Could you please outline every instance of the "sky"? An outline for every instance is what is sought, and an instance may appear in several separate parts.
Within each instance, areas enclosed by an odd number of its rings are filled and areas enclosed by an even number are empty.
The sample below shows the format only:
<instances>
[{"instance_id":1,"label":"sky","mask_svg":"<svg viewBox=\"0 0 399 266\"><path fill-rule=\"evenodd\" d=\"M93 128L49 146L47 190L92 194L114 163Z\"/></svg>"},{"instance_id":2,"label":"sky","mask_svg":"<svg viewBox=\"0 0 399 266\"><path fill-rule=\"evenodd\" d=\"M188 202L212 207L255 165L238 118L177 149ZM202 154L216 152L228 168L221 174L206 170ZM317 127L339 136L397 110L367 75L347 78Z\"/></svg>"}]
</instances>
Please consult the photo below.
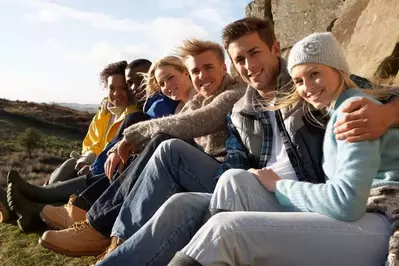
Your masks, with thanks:
<instances>
[{"instance_id":1,"label":"sky","mask_svg":"<svg viewBox=\"0 0 399 266\"><path fill-rule=\"evenodd\" d=\"M131 61L138 58L145 58L155 60L170 53L182 40L195 37L220 42L221 29L227 24L244 16L245 7L251 0L80 0L0 0L0 98L41 102L63 102L89 104L98 104L105 93L99 82L99 72L109 63L121 60Z\"/></svg>"}]
</instances>

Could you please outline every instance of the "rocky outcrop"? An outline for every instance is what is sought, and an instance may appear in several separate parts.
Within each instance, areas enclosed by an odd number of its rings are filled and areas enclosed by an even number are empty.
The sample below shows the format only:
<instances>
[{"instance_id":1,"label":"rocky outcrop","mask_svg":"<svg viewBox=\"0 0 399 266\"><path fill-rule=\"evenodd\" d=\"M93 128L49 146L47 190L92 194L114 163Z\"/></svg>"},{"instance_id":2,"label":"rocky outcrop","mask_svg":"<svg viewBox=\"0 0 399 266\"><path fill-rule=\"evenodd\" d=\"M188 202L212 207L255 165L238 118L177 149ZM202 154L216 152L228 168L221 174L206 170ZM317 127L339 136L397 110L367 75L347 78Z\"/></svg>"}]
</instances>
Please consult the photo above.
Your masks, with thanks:
<instances>
[{"instance_id":1,"label":"rocky outcrop","mask_svg":"<svg viewBox=\"0 0 399 266\"><path fill-rule=\"evenodd\" d=\"M246 6L245 12L246 16L252 16L260 18L264 18L268 17L269 18L273 21L273 18L271 10L271 0L267 1L263 0L255 0L253 1Z\"/></svg>"},{"instance_id":2,"label":"rocky outcrop","mask_svg":"<svg viewBox=\"0 0 399 266\"><path fill-rule=\"evenodd\" d=\"M343 46L352 72L371 78L381 79L383 81L390 81L396 78L399 68L399 6L397 0L384 0L383 4L378 0L349 0L345 5L340 16L333 27L332 31Z\"/></svg>"},{"instance_id":3,"label":"rocky outcrop","mask_svg":"<svg viewBox=\"0 0 399 266\"><path fill-rule=\"evenodd\" d=\"M332 31L344 48L352 72L366 77L386 80L394 80L399 70L399 5L397 0L374 0L257 0L250 3L246 9L246 16L268 17L272 19L275 26L276 36L279 41L283 52L283 56L288 54L289 50L296 41L314 32L327 31ZM399 81L399 75L395 80Z\"/></svg>"}]
</instances>

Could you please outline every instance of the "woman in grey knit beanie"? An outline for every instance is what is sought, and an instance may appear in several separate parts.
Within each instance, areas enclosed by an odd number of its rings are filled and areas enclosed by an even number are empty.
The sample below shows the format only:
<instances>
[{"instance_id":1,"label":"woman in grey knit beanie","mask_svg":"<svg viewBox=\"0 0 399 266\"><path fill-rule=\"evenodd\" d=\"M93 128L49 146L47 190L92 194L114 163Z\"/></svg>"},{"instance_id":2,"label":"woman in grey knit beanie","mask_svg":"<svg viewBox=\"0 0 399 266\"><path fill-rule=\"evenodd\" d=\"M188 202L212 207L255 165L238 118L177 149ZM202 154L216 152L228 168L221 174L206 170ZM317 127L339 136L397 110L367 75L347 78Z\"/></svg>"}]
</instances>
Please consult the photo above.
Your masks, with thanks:
<instances>
[{"instance_id":1,"label":"woman in grey knit beanie","mask_svg":"<svg viewBox=\"0 0 399 266\"><path fill-rule=\"evenodd\" d=\"M268 178L258 178L264 187L275 195L276 203L275 210L313 213L304 224L311 224L318 228L322 228L328 224L332 234L317 238L320 248L311 252L319 253L316 257L327 257L328 252L337 252L328 265L383 265L388 251L388 245L391 234L391 215L382 216L379 214L366 212L370 189L382 188L391 185L399 186L399 129L393 128L377 139L353 143L337 140L334 131L334 124L346 114L342 110L345 105L357 98L363 97L375 102L381 104L377 99L383 99L389 97L394 92L390 89L370 90L359 90L349 77L349 69L343 50L332 34L328 32L311 34L295 44L290 53L287 66L294 85L290 93L277 100L274 108L288 108L302 100L306 111L310 115L312 109L319 109L330 116L325 132L323 148L323 168L326 179L326 184L313 184L305 182L280 179L276 174L270 172ZM336 241L348 241L360 248L368 251L369 256L356 254L349 260L338 258L346 252L338 251ZM345 230L346 224L341 221L350 222L350 226L356 227L359 231L351 237L339 235L338 231ZM317 265L317 259L311 260L305 258L296 265ZM293 241L300 236L296 233L286 237L287 242ZM369 238L363 233L380 235L378 238ZM324 215L333 219L328 221L321 219ZM334 248L330 250L322 248L330 245ZM306 240L306 233L302 238Z\"/></svg>"}]
</instances>

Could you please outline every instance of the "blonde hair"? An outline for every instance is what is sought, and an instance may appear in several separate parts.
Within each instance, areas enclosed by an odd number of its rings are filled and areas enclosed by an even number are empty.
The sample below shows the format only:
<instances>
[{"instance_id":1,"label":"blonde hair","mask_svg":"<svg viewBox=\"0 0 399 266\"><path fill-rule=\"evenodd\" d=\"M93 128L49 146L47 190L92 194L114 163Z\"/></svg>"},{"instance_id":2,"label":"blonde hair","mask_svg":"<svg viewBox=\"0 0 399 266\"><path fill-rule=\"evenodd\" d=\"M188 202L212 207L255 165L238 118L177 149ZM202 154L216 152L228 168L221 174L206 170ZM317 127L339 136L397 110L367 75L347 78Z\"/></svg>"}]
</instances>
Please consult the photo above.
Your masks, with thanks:
<instances>
[{"instance_id":1,"label":"blonde hair","mask_svg":"<svg viewBox=\"0 0 399 266\"><path fill-rule=\"evenodd\" d=\"M316 125L312 122L315 122L318 127L324 127L323 123L314 117L311 110L315 110L313 106L301 98L296 89L296 85L292 85L292 87L287 91L281 90L272 92L276 99L273 105L269 105L264 108L270 111L274 111L286 108L286 109L290 110L300 102L304 103L302 106L304 109L304 116L311 124ZM330 104L326 109L331 109L335 107L337 99L341 93L345 90L349 88L359 88L351 79L347 73L341 70L337 70L332 68L339 73L340 79L340 83L336 91ZM384 100L388 98L395 93L391 88L376 87L371 89L362 89L362 91L370 95L378 100Z\"/></svg>"},{"instance_id":2,"label":"blonde hair","mask_svg":"<svg viewBox=\"0 0 399 266\"><path fill-rule=\"evenodd\" d=\"M179 47L178 47L176 52L178 56L179 56L184 59L190 56L196 56L207 51L211 51L215 53L220 60L224 63L225 61L224 49L223 48L219 43L211 41L205 41L197 39L190 39L183 41L183 44Z\"/></svg>"},{"instance_id":3,"label":"blonde hair","mask_svg":"<svg viewBox=\"0 0 399 266\"><path fill-rule=\"evenodd\" d=\"M143 75L144 79L143 81L146 88L146 91L147 97L151 96L151 95L160 91L160 88L155 77L155 72L157 68L165 66L171 66L175 68L177 70L182 73L187 72L187 68L182 63L181 59L175 56L166 56L157 61L152 64L148 72L144 74Z\"/></svg>"}]
</instances>

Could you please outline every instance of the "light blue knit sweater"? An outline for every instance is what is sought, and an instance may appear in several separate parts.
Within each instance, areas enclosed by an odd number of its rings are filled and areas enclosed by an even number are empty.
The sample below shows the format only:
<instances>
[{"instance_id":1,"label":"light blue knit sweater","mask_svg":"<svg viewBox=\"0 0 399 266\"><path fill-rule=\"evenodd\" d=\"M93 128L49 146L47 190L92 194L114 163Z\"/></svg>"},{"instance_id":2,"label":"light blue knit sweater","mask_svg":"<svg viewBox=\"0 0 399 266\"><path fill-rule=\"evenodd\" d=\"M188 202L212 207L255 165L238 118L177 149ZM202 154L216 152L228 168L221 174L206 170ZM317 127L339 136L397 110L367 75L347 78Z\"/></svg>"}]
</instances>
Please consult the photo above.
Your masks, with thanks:
<instances>
[{"instance_id":1,"label":"light blue knit sweater","mask_svg":"<svg viewBox=\"0 0 399 266\"><path fill-rule=\"evenodd\" d=\"M390 129L381 137L375 140L352 143L336 140L332 125L344 115L341 110L345 104L359 97L367 97L380 104L377 100L357 89L348 89L339 96L335 108L331 112L331 117L326 129L323 148L324 152L324 159L323 168L327 181L323 184L317 184L288 180L281 180L277 182L276 191L276 196L280 204L287 207L294 207L304 212L314 212L326 215L339 220L352 221L359 219L365 213L367 200L371 187L376 187L391 183L399 183L399 129Z\"/></svg>"}]
</instances>

